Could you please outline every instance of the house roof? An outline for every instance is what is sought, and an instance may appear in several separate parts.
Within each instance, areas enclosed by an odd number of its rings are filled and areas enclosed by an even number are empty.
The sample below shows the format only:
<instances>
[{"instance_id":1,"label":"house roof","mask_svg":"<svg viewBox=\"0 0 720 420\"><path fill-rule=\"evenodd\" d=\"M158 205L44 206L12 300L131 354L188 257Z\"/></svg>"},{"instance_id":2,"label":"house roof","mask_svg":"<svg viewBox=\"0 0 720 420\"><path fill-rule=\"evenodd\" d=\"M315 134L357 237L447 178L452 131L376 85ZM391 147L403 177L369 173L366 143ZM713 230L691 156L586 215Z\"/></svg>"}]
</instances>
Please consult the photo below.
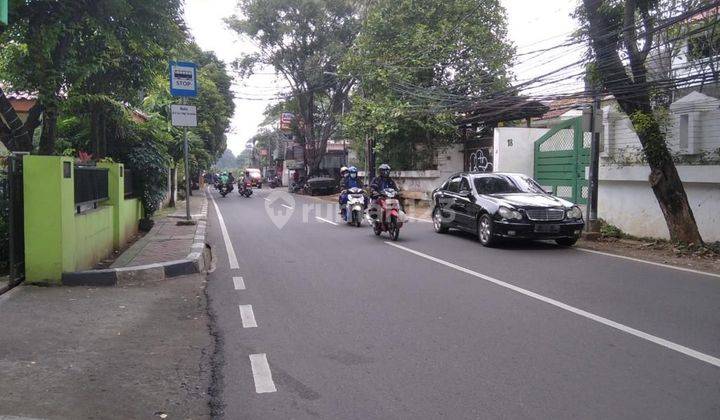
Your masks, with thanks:
<instances>
[{"instance_id":1,"label":"house roof","mask_svg":"<svg viewBox=\"0 0 720 420\"><path fill-rule=\"evenodd\" d=\"M694 22L703 20L716 15L720 14L720 6L717 7L709 9L694 15L689 18L688 19L689 22Z\"/></svg>"},{"instance_id":2,"label":"house roof","mask_svg":"<svg viewBox=\"0 0 720 420\"><path fill-rule=\"evenodd\" d=\"M33 101L37 99L37 94L35 93L20 91L14 91L10 85L0 82L0 88L4 91L6 96L9 100L24 101Z\"/></svg>"},{"instance_id":3,"label":"house roof","mask_svg":"<svg viewBox=\"0 0 720 420\"><path fill-rule=\"evenodd\" d=\"M541 116L548 111L548 107L540 101L532 100L519 96L506 96L475 102L464 110L456 123L462 126L471 124L494 123L504 121L511 121Z\"/></svg>"},{"instance_id":4,"label":"house roof","mask_svg":"<svg viewBox=\"0 0 720 420\"><path fill-rule=\"evenodd\" d=\"M569 111L569 110L583 105L589 104L592 102L592 98L583 97L579 98L567 98L551 101L548 106L550 110L537 119L544 120L548 120L558 118Z\"/></svg>"}]
</instances>

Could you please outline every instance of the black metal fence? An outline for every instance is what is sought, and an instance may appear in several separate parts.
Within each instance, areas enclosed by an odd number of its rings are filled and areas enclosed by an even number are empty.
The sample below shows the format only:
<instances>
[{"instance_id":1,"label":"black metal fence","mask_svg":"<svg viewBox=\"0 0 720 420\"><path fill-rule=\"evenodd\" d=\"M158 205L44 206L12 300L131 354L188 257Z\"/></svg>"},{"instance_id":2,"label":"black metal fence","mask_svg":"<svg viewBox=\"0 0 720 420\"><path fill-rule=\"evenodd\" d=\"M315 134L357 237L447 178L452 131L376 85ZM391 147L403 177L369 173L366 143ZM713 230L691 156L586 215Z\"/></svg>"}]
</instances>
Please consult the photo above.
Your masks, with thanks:
<instances>
[{"instance_id":1,"label":"black metal fence","mask_svg":"<svg viewBox=\"0 0 720 420\"><path fill-rule=\"evenodd\" d=\"M78 213L91 208L97 208L97 203L109 199L108 190L108 182L109 170L106 168L100 168L89 166L76 166L74 172L75 200L76 209Z\"/></svg>"},{"instance_id":2,"label":"black metal fence","mask_svg":"<svg viewBox=\"0 0 720 420\"><path fill-rule=\"evenodd\" d=\"M10 206L9 191L8 168L8 161L4 158L0 158L0 277L1 277L7 274L9 269L9 216Z\"/></svg>"},{"instance_id":3,"label":"black metal fence","mask_svg":"<svg viewBox=\"0 0 720 420\"><path fill-rule=\"evenodd\" d=\"M8 284L0 284L0 289L10 287L20 282L24 277L24 233L22 156L0 157L0 277L8 275Z\"/></svg>"},{"instance_id":4,"label":"black metal fence","mask_svg":"<svg viewBox=\"0 0 720 420\"><path fill-rule=\"evenodd\" d=\"M125 198L130 198L135 197L135 181L133 176L133 172L130 170L124 169L123 174L124 190L124 194Z\"/></svg>"}]
</instances>

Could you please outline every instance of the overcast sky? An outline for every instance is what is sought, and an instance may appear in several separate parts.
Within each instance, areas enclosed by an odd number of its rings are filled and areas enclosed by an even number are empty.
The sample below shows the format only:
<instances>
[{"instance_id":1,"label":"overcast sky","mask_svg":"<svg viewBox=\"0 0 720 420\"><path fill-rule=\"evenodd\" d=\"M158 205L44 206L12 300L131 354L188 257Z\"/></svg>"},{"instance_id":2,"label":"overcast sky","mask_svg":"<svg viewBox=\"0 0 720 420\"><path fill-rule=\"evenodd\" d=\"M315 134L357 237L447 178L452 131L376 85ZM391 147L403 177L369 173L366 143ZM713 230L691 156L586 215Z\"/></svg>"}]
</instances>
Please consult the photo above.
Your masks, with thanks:
<instances>
[{"instance_id":1,"label":"overcast sky","mask_svg":"<svg viewBox=\"0 0 720 420\"><path fill-rule=\"evenodd\" d=\"M574 0L501 0L508 13L510 38L518 48L520 54L560 43L575 29L576 25L570 15L576 4ZM225 27L222 19L235 13L236 0L186 0L186 20L198 44L205 50L212 50L225 62L229 63L244 53L253 51L255 47L247 40L243 40ZM243 81L238 81L235 86L236 108L231 130L228 134L228 147L236 154L243 150L247 140L255 134L259 123L263 120L262 112L270 102L266 98L271 97L283 88L284 83L273 75L272 68ZM581 52L580 47L542 56L542 59L532 59L533 55L520 57L519 64L514 70L518 80L522 81L576 60Z\"/></svg>"}]
</instances>

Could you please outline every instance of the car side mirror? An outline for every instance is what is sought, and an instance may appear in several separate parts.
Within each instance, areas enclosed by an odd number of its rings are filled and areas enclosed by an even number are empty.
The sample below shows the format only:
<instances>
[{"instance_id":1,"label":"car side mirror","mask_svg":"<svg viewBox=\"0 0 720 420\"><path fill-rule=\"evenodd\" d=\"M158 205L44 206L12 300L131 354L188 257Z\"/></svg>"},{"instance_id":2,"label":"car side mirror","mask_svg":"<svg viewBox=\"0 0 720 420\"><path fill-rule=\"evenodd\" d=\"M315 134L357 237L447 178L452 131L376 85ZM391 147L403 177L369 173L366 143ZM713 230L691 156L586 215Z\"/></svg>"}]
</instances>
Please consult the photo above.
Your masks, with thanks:
<instances>
[{"instance_id":1,"label":"car side mirror","mask_svg":"<svg viewBox=\"0 0 720 420\"><path fill-rule=\"evenodd\" d=\"M470 198L471 196L471 192L468 190L461 190L458 194L458 195L466 198Z\"/></svg>"}]
</instances>

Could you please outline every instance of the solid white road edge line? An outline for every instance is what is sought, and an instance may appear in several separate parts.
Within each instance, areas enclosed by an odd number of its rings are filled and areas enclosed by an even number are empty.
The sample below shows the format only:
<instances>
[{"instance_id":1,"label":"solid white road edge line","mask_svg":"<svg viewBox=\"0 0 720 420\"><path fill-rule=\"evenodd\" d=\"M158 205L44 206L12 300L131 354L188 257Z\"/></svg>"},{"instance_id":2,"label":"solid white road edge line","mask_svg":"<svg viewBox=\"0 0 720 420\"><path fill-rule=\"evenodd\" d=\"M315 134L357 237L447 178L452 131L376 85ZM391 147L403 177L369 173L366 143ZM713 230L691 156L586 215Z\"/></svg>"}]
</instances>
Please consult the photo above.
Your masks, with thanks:
<instances>
[{"instance_id":1,"label":"solid white road edge line","mask_svg":"<svg viewBox=\"0 0 720 420\"><path fill-rule=\"evenodd\" d=\"M257 327L257 325L252 307L252 305L239 305L239 309L241 317L243 328L253 328Z\"/></svg>"},{"instance_id":2,"label":"solid white road edge line","mask_svg":"<svg viewBox=\"0 0 720 420\"><path fill-rule=\"evenodd\" d=\"M584 252L591 253L623 259L642 263L661 267L675 270L688 272L696 274L709 276L713 277L720 278L720 274L718 274L692 269L661 263L625 256L593 250L582 248L574 247L574 249Z\"/></svg>"},{"instance_id":3,"label":"solid white road edge line","mask_svg":"<svg viewBox=\"0 0 720 420\"><path fill-rule=\"evenodd\" d=\"M209 194L217 215L219 222L224 242L228 256L230 268L233 269L238 269L239 267L238 261L224 221L223 217L215 200L211 193Z\"/></svg>"},{"instance_id":4,"label":"solid white road edge line","mask_svg":"<svg viewBox=\"0 0 720 420\"><path fill-rule=\"evenodd\" d=\"M233 282L235 290L245 290L246 288L243 277L241 276L237 276L239 277L233 277Z\"/></svg>"},{"instance_id":5,"label":"solid white road edge line","mask_svg":"<svg viewBox=\"0 0 720 420\"><path fill-rule=\"evenodd\" d=\"M316 216L315 218L318 220L331 224L336 226L338 225L337 223L321 217Z\"/></svg>"},{"instance_id":6,"label":"solid white road edge line","mask_svg":"<svg viewBox=\"0 0 720 420\"><path fill-rule=\"evenodd\" d=\"M583 310L508 283L463 267L409 248L386 241L385 243L394 247L448 267L482 279L500 286L573 313L651 342L686 355L720 368L720 359L681 345L644 332Z\"/></svg>"},{"instance_id":7,"label":"solid white road edge line","mask_svg":"<svg viewBox=\"0 0 720 420\"><path fill-rule=\"evenodd\" d=\"M417 217L407 216L408 219L414 220L427 223L432 223L432 221L430 220L418 218Z\"/></svg>"},{"instance_id":8,"label":"solid white road edge line","mask_svg":"<svg viewBox=\"0 0 720 420\"><path fill-rule=\"evenodd\" d=\"M249 355L255 385L256 393L269 393L276 392L277 390L273 380L271 371L265 353L253 354Z\"/></svg>"}]
</instances>

